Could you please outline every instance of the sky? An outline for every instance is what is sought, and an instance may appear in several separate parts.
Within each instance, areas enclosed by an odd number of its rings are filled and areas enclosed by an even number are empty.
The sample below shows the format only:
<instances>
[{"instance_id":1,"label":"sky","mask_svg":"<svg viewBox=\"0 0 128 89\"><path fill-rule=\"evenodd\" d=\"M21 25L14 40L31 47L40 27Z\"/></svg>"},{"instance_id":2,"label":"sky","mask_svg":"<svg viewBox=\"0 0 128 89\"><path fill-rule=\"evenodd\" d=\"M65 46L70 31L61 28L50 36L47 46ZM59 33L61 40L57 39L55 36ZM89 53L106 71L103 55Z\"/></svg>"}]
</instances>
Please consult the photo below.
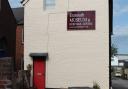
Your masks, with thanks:
<instances>
[{"instance_id":1,"label":"sky","mask_svg":"<svg viewBox=\"0 0 128 89\"><path fill-rule=\"evenodd\" d=\"M113 31L114 35L112 37L112 42L118 49L118 53L121 54L128 54L128 0L113 0Z\"/></svg>"},{"instance_id":2,"label":"sky","mask_svg":"<svg viewBox=\"0 0 128 89\"><path fill-rule=\"evenodd\" d=\"M12 8L14 8L22 6L20 3L20 1L23 1L21 0L9 0L9 2ZM54 0L47 0L47 2L45 3L50 4L55 2L55 0Z\"/></svg>"},{"instance_id":3,"label":"sky","mask_svg":"<svg viewBox=\"0 0 128 89\"><path fill-rule=\"evenodd\" d=\"M21 0L9 0L9 2L12 8L21 7L22 5L20 3Z\"/></svg>"}]
</instances>

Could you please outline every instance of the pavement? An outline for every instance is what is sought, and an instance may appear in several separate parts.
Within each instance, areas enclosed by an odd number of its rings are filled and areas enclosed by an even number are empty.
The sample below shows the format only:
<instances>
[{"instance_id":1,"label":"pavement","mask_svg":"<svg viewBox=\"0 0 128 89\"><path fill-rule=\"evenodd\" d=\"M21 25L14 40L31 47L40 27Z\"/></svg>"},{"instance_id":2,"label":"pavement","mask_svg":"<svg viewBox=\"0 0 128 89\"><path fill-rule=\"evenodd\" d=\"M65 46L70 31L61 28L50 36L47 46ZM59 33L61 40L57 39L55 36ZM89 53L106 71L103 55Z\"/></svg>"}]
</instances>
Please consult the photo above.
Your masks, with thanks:
<instances>
[{"instance_id":1,"label":"pavement","mask_svg":"<svg viewBox=\"0 0 128 89\"><path fill-rule=\"evenodd\" d=\"M128 89L128 80L126 80L119 78L113 78L112 81L112 89Z\"/></svg>"}]
</instances>

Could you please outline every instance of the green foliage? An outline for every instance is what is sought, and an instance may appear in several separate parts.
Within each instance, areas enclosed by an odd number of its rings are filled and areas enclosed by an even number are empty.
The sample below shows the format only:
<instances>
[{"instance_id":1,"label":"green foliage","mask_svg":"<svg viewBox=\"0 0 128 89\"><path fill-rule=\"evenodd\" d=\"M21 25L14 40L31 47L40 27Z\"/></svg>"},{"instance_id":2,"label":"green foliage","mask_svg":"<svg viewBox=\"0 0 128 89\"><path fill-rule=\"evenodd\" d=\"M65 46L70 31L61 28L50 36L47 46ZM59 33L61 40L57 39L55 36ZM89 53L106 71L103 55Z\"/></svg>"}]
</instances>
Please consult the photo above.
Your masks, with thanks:
<instances>
[{"instance_id":1,"label":"green foliage","mask_svg":"<svg viewBox=\"0 0 128 89\"><path fill-rule=\"evenodd\" d=\"M32 69L32 65L30 64L27 65L27 70L31 71Z\"/></svg>"},{"instance_id":2,"label":"green foliage","mask_svg":"<svg viewBox=\"0 0 128 89\"><path fill-rule=\"evenodd\" d=\"M116 45L112 44L111 47L111 57L115 56L118 52L118 48L114 46Z\"/></svg>"},{"instance_id":3,"label":"green foliage","mask_svg":"<svg viewBox=\"0 0 128 89\"><path fill-rule=\"evenodd\" d=\"M100 89L100 87L98 83L94 82L93 85L93 89Z\"/></svg>"}]
</instances>

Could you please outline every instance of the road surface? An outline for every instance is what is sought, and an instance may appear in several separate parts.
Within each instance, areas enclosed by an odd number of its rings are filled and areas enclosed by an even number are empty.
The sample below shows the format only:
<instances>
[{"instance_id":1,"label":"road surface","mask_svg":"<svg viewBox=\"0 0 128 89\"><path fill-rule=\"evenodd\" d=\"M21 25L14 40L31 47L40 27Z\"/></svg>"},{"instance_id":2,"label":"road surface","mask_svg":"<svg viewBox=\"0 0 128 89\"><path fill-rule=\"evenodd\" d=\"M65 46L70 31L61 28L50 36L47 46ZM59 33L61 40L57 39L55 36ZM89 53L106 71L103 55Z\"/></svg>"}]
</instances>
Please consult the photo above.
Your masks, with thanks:
<instances>
[{"instance_id":1,"label":"road surface","mask_svg":"<svg viewBox=\"0 0 128 89\"><path fill-rule=\"evenodd\" d=\"M112 80L112 89L128 89L128 80L124 80L120 78L115 78L113 79Z\"/></svg>"}]
</instances>

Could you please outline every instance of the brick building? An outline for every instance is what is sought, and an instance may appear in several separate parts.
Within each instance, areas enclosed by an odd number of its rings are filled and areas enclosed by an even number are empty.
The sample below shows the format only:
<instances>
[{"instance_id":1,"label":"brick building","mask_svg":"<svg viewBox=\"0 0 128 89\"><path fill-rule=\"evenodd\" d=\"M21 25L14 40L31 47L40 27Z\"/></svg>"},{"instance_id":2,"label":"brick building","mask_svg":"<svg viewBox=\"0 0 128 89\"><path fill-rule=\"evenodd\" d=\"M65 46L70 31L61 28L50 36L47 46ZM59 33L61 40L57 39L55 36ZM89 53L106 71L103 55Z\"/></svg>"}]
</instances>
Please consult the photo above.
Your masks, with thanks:
<instances>
[{"instance_id":1,"label":"brick building","mask_svg":"<svg viewBox=\"0 0 128 89\"><path fill-rule=\"evenodd\" d=\"M0 18L0 57L11 57L13 59L13 63L14 69L18 70L21 69L21 63L23 63L23 43L24 45L23 40L23 32L24 16L24 10L21 6L21 8L13 8L12 10L9 4L8 0L1 0Z\"/></svg>"},{"instance_id":2,"label":"brick building","mask_svg":"<svg viewBox=\"0 0 128 89\"><path fill-rule=\"evenodd\" d=\"M16 29L17 23L12 11L10 6L8 0L0 0L0 89L5 89L9 88L9 89L11 88L12 80L11 82L12 78L13 70L14 66L13 68L14 65L12 64L14 64L16 48Z\"/></svg>"},{"instance_id":3,"label":"brick building","mask_svg":"<svg viewBox=\"0 0 128 89\"><path fill-rule=\"evenodd\" d=\"M4 57L7 56L15 58L15 49L16 43L15 45L16 41L16 21L10 6L8 0L1 0L1 4L0 17L0 57Z\"/></svg>"},{"instance_id":4,"label":"brick building","mask_svg":"<svg viewBox=\"0 0 128 89\"><path fill-rule=\"evenodd\" d=\"M21 70L23 66L23 59L24 45L24 8L22 7L18 7L20 8L13 8L12 10L16 19L17 23L16 34L16 51L15 58L16 70Z\"/></svg>"}]
</instances>

